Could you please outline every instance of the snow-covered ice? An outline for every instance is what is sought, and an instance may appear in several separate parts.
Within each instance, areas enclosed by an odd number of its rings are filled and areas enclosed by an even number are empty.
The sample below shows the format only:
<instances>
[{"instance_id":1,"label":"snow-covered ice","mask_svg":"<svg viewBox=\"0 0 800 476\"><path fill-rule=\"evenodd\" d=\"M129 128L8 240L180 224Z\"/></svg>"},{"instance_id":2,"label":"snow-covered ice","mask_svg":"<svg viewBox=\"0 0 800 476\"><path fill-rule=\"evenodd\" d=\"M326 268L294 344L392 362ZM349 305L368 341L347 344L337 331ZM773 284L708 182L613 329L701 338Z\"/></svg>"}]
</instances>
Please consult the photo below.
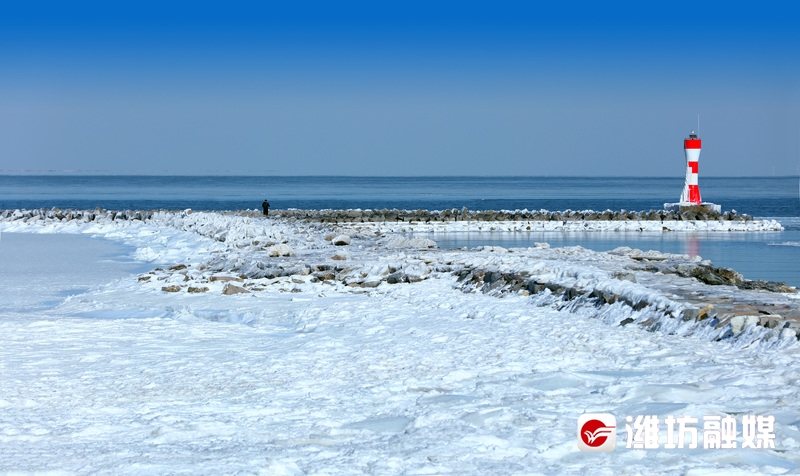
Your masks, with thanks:
<instances>
[{"instance_id":1,"label":"snow-covered ice","mask_svg":"<svg viewBox=\"0 0 800 476\"><path fill-rule=\"evenodd\" d=\"M104 275L89 256L62 270L53 265L50 289L61 299L34 309L19 290L32 286L36 278L1 267L4 302L0 327L0 471L135 474L201 473L284 474L571 474L587 472L701 474L785 473L800 466L799 347L793 329L770 329L751 324L733 334L728 323L680 319L691 298L685 288L693 279L645 269L680 257L626 250L603 254L578 248L440 250L429 240L395 235L371 226L334 226L290 220L271 220L221 213L161 212L149 220L43 221L1 221L0 247L34 263L44 258L37 241L17 238L58 232L63 240L48 243L52 250L71 253L70 232L116 241L151 271L127 275L112 267ZM625 450L625 415L689 416L758 414L775 416L776 449ZM576 444L576 421L584 411L617 415L618 448L612 453L581 453ZM566 302L548 288L539 293L470 279L479 271L516 273L552 287L605 293L616 297L603 305L582 296ZM797 299L789 295L698 285L692 289L728 300L747 294L796 308ZM68 276L88 276L78 293L57 294L74 287ZM226 285L236 285L248 292L223 296ZM293 251L286 256L269 256L281 244ZM351 238L348 246L331 243L341 235Z\"/></svg>"}]
</instances>

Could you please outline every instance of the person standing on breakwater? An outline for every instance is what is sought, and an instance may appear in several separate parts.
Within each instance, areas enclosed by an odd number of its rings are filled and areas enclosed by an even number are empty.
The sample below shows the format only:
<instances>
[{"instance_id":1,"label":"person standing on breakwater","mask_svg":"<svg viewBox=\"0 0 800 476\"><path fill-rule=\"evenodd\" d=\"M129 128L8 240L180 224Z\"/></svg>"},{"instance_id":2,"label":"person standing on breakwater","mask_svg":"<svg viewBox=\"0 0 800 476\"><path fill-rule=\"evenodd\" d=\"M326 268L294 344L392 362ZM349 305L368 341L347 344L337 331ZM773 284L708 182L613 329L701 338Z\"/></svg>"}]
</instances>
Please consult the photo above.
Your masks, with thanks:
<instances>
[{"instance_id":1,"label":"person standing on breakwater","mask_svg":"<svg viewBox=\"0 0 800 476\"><path fill-rule=\"evenodd\" d=\"M268 217L268 213L270 205L268 201L265 199L262 204L263 214Z\"/></svg>"}]
</instances>

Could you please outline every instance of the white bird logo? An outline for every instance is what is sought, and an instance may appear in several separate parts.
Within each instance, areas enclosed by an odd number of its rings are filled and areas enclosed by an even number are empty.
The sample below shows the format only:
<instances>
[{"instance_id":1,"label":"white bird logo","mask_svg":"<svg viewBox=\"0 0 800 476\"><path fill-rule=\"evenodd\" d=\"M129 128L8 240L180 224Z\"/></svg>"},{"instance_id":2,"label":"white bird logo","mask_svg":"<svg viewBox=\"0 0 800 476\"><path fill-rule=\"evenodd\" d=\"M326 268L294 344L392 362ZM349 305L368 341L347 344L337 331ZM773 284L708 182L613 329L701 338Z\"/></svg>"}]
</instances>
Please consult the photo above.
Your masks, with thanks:
<instances>
[{"instance_id":1,"label":"white bird logo","mask_svg":"<svg viewBox=\"0 0 800 476\"><path fill-rule=\"evenodd\" d=\"M584 431L584 435L586 436L586 440L589 445L593 445L596 440L601 437L606 437L610 436L613 432L614 427L600 427L593 432L588 430Z\"/></svg>"}]
</instances>

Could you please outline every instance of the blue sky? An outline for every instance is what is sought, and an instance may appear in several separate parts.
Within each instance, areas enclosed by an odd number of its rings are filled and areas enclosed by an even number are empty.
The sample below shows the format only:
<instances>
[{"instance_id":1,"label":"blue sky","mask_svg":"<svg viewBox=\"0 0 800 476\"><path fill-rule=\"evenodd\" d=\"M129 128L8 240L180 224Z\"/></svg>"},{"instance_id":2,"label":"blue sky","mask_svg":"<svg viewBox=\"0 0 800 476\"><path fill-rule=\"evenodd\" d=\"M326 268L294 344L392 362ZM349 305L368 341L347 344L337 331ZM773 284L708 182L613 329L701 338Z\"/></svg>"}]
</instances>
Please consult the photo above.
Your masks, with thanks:
<instances>
[{"instance_id":1,"label":"blue sky","mask_svg":"<svg viewBox=\"0 0 800 476\"><path fill-rule=\"evenodd\" d=\"M800 161L800 17L790 5L762 2L757 8L695 2L585 4L580 2L535 4L494 2L423 3L405 2L338 3L292 2L285 4L214 3L82 2L60 5L34 2L0 6L0 171L82 171L104 173L295 175L492 175L683 176L682 140L701 120L701 175L797 175Z\"/></svg>"}]
</instances>

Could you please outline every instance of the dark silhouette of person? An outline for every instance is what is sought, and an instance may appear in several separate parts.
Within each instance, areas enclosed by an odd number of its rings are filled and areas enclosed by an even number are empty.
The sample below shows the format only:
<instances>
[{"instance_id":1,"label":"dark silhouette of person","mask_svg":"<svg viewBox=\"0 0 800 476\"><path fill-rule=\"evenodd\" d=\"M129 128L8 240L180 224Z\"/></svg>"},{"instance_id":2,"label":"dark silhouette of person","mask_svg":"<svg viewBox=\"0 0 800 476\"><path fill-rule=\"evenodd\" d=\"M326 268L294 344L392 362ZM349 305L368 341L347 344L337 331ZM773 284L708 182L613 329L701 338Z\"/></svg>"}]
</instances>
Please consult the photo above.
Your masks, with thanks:
<instances>
[{"instance_id":1,"label":"dark silhouette of person","mask_svg":"<svg viewBox=\"0 0 800 476\"><path fill-rule=\"evenodd\" d=\"M268 201L265 199L262 204L263 214L268 217L268 213L270 205Z\"/></svg>"}]
</instances>

